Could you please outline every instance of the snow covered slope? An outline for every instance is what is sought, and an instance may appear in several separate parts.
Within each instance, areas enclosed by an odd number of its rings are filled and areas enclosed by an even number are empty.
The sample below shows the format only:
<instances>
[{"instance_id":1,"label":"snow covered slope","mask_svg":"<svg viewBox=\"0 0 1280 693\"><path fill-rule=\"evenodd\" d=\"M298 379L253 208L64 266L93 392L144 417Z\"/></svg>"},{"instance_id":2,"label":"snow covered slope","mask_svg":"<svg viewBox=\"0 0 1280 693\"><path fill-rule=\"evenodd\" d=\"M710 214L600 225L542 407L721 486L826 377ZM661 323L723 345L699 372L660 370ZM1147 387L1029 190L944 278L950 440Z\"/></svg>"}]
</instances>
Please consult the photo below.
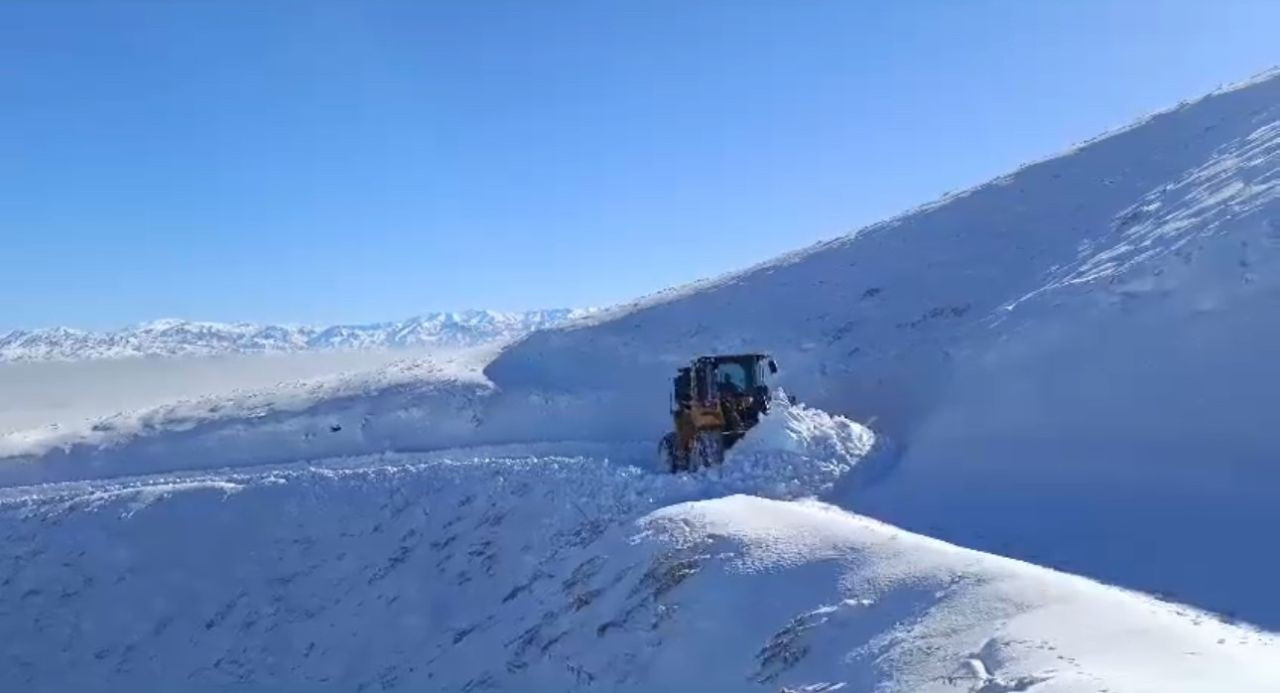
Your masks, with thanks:
<instances>
[{"instance_id":1,"label":"snow covered slope","mask_svg":"<svg viewBox=\"0 0 1280 693\"><path fill-rule=\"evenodd\" d=\"M777 353L794 385L807 399L878 421L896 433L909 431L938 406L958 360L1029 328L1022 323L1147 311L1179 300L1184 315L1226 312L1241 297L1268 294L1267 265L1280 241L1278 159L1280 144L1280 78L1280 73L1186 105L988 183L850 234L724 277L674 289L529 338L504 353L486 372L503 387L610 387L628 395L662 396L669 371L695 353L765 348ZM651 427L664 414L644 407L638 429Z\"/></svg>"},{"instance_id":2,"label":"snow covered slope","mask_svg":"<svg viewBox=\"0 0 1280 693\"><path fill-rule=\"evenodd\" d=\"M676 364L699 352L756 349L774 351L785 370L788 387L806 401L871 424L894 440L902 456L880 483L841 502L914 531L1171 596L1272 626L1280 626L1280 602L1273 591L1280 553L1265 549L1280 521L1279 427L1280 391L1280 79L1274 74L1154 117L1060 156L891 220L733 275L659 295L574 326L538 333L503 353L485 373L506 391L590 392L592 399L573 415L555 418L638 438L662 429L666 381Z\"/></svg>"},{"instance_id":3,"label":"snow covered slope","mask_svg":"<svg viewBox=\"0 0 1280 693\"><path fill-rule=\"evenodd\" d=\"M468 352L484 351L492 354L492 346L458 349L438 347L396 349L343 350L185 357L0 362L0 434L55 425L65 431L125 412L143 410L195 399L232 398L247 392L282 391L299 382L317 379L355 379L361 374L395 369L398 365L414 361L446 362Z\"/></svg>"},{"instance_id":4,"label":"snow covered slope","mask_svg":"<svg viewBox=\"0 0 1280 693\"><path fill-rule=\"evenodd\" d=\"M538 329L559 325L592 312L588 310L556 309L514 313L485 310L430 313L396 322L321 327L290 325L266 325L160 320L113 332L95 333L60 327L0 334L0 361L74 360L147 356L200 356L234 354L281 353L309 350L356 349L388 349L433 346L460 347L508 341Z\"/></svg>"},{"instance_id":5,"label":"snow covered slope","mask_svg":"<svg viewBox=\"0 0 1280 693\"><path fill-rule=\"evenodd\" d=\"M1280 554L1269 549L1279 520L1276 410L1280 412L1280 322L1280 78L1271 77L1205 98L1006 177L862 231L739 273L614 309L575 326L538 332L502 352L483 373L403 373L376 380L168 407L70 429L17 432L0 438L0 485L6 485L479 444L575 440L653 442L666 427L666 390L673 367L698 352L765 348L780 357L787 388L805 401L867 423L887 438L883 453L828 491L824 501L969 548L1019 558L1171 598L1270 628L1280 628L1280 601L1274 597Z\"/></svg>"},{"instance_id":6,"label":"snow covered slope","mask_svg":"<svg viewBox=\"0 0 1280 693\"><path fill-rule=\"evenodd\" d=\"M193 397L83 421L62 423L0 433L0 487L145 474L181 470L265 464L393 450L426 450L478 443L477 427L483 422L482 402L492 394L492 387L479 371L492 356L492 346L451 351L442 350L393 362L378 368L283 382L271 387L246 389L228 394Z\"/></svg>"},{"instance_id":7,"label":"snow covered slope","mask_svg":"<svg viewBox=\"0 0 1280 693\"><path fill-rule=\"evenodd\" d=\"M1271 691L1280 687L1280 639L1189 609L1023 563L953 547L812 501L785 500L826 490L852 467L812 457L822 427L806 416L809 441L771 452L763 442L712 476L659 476L629 465L626 450L584 447L482 454L395 455L275 468L9 490L0 502L0 689L25 691L218 690L654 691L1009 691L1066 692ZM851 463L867 452L871 434L854 425L855 431L840 449Z\"/></svg>"}]
</instances>

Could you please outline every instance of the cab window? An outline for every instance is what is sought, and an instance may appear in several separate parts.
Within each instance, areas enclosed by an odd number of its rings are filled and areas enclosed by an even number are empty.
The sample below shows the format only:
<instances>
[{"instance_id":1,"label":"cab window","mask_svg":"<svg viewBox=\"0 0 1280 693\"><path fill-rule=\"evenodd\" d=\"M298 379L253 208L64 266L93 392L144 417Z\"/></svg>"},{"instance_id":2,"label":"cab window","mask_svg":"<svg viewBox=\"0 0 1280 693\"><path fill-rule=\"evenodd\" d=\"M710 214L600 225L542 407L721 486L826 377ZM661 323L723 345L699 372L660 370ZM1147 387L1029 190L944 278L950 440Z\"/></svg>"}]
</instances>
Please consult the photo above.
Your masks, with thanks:
<instances>
[{"instance_id":1,"label":"cab window","mask_svg":"<svg viewBox=\"0 0 1280 693\"><path fill-rule=\"evenodd\" d=\"M716 380L718 389L741 393L747 392L750 380L747 371L741 364L730 362L721 364L717 367Z\"/></svg>"}]
</instances>

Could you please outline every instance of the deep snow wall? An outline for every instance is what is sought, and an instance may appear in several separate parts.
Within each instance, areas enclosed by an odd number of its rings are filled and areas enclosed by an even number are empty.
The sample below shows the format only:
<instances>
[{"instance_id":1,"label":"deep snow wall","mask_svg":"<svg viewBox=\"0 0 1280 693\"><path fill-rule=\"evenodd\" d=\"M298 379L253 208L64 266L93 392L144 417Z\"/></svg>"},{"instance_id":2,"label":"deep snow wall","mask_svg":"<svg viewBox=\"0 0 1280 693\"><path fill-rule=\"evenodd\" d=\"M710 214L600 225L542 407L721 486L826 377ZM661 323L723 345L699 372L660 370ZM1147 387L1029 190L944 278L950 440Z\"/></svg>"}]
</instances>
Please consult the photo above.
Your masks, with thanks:
<instances>
[{"instance_id":1,"label":"deep snow wall","mask_svg":"<svg viewBox=\"0 0 1280 693\"><path fill-rule=\"evenodd\" d=\"M1054 285L1115 245L1147 213L1138 206L1213 159L1219 151L1280 118L1280 78L1272 77L1156 116L1133 127L902 216L725 277L674 290L602 313L596 320L535 333L499 356L485 372L503 388L606 392L636 403L635 432L650 431L665 414L651 402L665 400L669 376L693 355L711 351L768 350L780 357L789 385L817 406L871 419L893 433L905 432L933 408L958 356L1005 334L991 324L1002 308ZM1216 208L1229 208L1232 189L1221 199L1207 201ZM1181 237L1195 237L1208 228L1181 228ZM1236 229L1214 228L1220 236Z\"/></svg>"},{"instance_id":2,"label":"deep snow wall","mask_svg":"<svg viewBox=\"0 0 1280 693\"><path fill-rule=\"evenodd\" d=\"M844 503L915 531L1159 592L1271 626L1280 625L1280 604L1269 585L1280 564L1268 544L1267 528L1280 526L1277 413L1280 409L1280 323L1280 80L1274 75L1197 101L934 205L728 277L677 290L611 312L589 325L537 333L500 355L485 372L503 391L590 391L598 404L544 425L610 429L619 436L640 438L663 429L667 379L677 364L700 352L758 349L775 352L785 369L785 385L807 402L862 420L894 439L901 453L896 467L879 486L850 493Z\"/></svg>"}]
</instances>

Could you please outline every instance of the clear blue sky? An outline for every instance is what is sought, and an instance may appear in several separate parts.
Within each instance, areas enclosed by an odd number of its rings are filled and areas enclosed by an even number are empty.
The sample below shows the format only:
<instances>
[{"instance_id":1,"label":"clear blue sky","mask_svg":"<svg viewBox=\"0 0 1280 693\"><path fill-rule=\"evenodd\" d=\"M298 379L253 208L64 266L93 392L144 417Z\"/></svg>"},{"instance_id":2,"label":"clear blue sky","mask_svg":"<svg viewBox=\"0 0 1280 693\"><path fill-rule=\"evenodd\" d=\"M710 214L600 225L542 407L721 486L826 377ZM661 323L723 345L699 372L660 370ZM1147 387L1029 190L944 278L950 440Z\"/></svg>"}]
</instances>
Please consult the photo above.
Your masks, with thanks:
<instances>
[{"instance_id":1,"label":"clear blue sky","mask_svg":"<svg viewBox=\"0 0 1280 693\"><path fill-rule=\"evenodd\" d=\"M0 4L0 329L61 324L101 329L161 316L227 320L324 322L390 319L434 309L601 305L745 265L844 232L1062 149L1074 142L1280 63L1280 2L1137 0L918 2L791 1L495 2L309 2L286 0L175 2L7 0Z\"/></svg>"}]
</instances>

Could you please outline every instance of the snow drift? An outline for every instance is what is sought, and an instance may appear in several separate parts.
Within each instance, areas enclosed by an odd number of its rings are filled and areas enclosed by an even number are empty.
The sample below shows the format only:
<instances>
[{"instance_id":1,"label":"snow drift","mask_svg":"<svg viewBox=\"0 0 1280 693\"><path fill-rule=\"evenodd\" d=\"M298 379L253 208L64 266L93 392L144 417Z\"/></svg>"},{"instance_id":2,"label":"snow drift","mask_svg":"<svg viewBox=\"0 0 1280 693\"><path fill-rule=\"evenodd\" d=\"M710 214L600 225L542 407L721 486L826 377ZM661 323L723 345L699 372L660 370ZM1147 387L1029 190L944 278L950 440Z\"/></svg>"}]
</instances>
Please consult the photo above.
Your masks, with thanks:
<instances>
[{"instance_id":1,"label":"snow drift","mask_svg":"<svg viewBox=\"0 0 1280 693\"><path fill-rule=\"evenodd\" d=\"M0 688L25 691L210 690L522 690L867 691L1271 691L1280 685L1280 639L1202 613L1031 565L973 552L905 532L816 501L786 501L817 489L787 487L792 473L757 476L725 467L722 477L653 475L602 453L555 455L398 455L284 467L9 490L0 502Z\"/></svg>"}]
</instances>

